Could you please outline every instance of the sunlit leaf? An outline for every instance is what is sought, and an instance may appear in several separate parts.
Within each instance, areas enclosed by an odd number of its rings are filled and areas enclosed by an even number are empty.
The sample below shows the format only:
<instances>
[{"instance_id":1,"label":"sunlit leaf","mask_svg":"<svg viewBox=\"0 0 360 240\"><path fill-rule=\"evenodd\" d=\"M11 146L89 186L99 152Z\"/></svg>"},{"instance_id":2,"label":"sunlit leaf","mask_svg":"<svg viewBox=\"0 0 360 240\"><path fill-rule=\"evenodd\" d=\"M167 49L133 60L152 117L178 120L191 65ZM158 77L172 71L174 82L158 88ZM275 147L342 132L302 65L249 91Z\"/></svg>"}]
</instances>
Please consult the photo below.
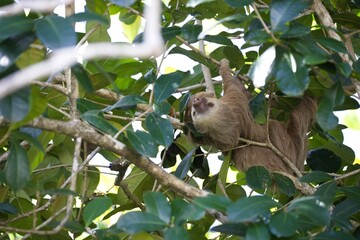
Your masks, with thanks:
<instances>
[{"instance_id":1,"label":"sunlit leaf","mask_svg":"<svg viewBox=\"0 0 360 240\"><path fill-rule=\"evenodd\" d=\"M85 226L88 226L94 219L98 217L111 207L111 205L112 203L110 198L104 197L100 197L92 200L88 203L86 205L83 212L82 216L85 223Z\"/></svg>"},{"instance_id":2,"label":"sunlit leaf","mask_svg":"<svg viewBox=\"0 0 360 240\"><path fill-rule=\"evenodd\" d=\"M182 73L178 72L173 72L175 73L172 73L160 76L156 81L154 87L154 96L156 103L160 103L165 100L173 94L180 84L182 80Z\"/></svg>"},{"instance_id":3,"label":"sunlit leaf","mask_svg":"<svg viewBox=\"0 0 360 240\"><path fill-rule=\"evenodd\" d=\"M146 206L146 212L153 215L158 216L160 219L166 223L169 223L171 216L171 209L169 204L164 194L163 194L159 192L148 192L144 193L144 202Z\"/></svg>"},{"instance_id":4,"label":"sunlit leaf","mask_svg":"<svg viewBox=\"0 0 360 240\"><path fill-rule=\"evenodd\" d=\"M95 127L99 130L103 132L111 135L115 135L117 132L118 131L116 127L115 127L109 122L105 119L100 111L96 110L90 110L81 115L81 118L85 120L90 124Z\"/></svg>"}]
</instances>

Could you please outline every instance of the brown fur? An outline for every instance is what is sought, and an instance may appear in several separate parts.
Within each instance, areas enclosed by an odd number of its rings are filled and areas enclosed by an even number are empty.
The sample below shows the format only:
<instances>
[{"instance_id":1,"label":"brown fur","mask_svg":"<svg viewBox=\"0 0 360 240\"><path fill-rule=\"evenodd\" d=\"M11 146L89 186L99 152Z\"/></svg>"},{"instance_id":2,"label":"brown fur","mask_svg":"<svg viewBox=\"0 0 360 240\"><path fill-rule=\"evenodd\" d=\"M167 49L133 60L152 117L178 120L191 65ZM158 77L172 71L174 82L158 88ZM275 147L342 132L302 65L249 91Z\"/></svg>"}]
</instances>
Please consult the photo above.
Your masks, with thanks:
<instances>
[{"instance_id":1,"label":"brown fur","mask_svg":"<svg viewBox=\"0 0 360 240\"><path fill-rule=\"evenodd\" d=\"M258 142L266 143L267 135L266 125L260 125L255 122L251 113L248 102L249 94L241 81L237 78L232 76L228 61L224 59L221 61L220 70L220 74L223 80L224 96L220 99L216 99L213 93L205 92L201 92L192 96L188 103L185 115L185 123L194 125L195 129L204 135L197 137L190 131L187 133L190 140L195 143L202 145L211 145L225 152L232 149L233 161L238 169L245 172L249 167L261 165L272 171L281 171L293 174L290 168L285 164L281 158L268 148L251 145L247 146L237 140L240 137ZM293 110L287 123L283 123L275 120L269 120L269 134L272 144L288 157L300 171L302 171L307 153L307 148L308 142L307 133L315 115L316 109L316 103L311 97L305 96L301 101ZM214 105L204 106L206 112L197 114L193 104L195 98L206 98L206 102L210 102ZM194 115L195 110L195 117L192 117L192 110Z\"/></svg>"}]
</instances>

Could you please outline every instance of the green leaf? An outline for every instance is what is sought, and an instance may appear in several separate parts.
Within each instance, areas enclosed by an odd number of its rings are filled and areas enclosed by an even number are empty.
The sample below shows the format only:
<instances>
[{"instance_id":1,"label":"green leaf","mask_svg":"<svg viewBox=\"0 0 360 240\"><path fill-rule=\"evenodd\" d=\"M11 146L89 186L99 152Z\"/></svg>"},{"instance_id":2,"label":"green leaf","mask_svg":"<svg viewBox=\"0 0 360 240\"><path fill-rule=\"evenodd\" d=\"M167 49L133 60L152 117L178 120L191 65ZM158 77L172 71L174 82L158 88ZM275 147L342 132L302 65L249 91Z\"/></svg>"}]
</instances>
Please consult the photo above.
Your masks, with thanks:
<instances>
[{"instance_id":1,"label":"green leaf","mask_svg":"<svg viewBox=\"0 0 360 240\"><path fill-rule=\"evenodd\" d=\"M289 237L296 233L296 229L297 223L295 218L290 214L286 212L282 211L275 213L271 218L269 224L269 228L272 234L279 238L282 237Z\"/></svg>"},{"instance_id":2,"label":"green leaf","mask_svg":"<svg viewBox=\"0 0 360 240\"><path fill-rule=\"evenodd\" d=\"M328 182L319 186L314 194L314 196L316 196L328 206L331 206L335 197L335 196L337 189L337 184L335 181L331 181L329 182Z\"/></svg>"},{"instance_id":3,"label":"green leaf","mask_svg":"<svg viewBox=\"0 0 360 240\"><path fill-rule=\"evenodd\" d=\"M173 200L171 204L172 214L173 219L174 217L174 221L175 225L180 226L188 221L195 221L199 220L204 217L205 213L205 210L193 204L191 204L182 199L176 198L178 199Z\"/></svg>"},{"instance_id":4,"label":"green leaf","mask_svg":"<svg viewBox=\"0 0 360 240\"><path fill-rule=\"evenodd\" d=\"M114 104L107 107L102 110L104 112L109 112L113 110L114 109L120 109L125 110L133 108L135 108L137 104L142 103L147 103L145 99L138 95L135 95L131 94L123 97L118 101Z\"/></svg>"},{"instance_id":5,"label":"green leaf","mask_svg":"<svg viewBox=\"0 0 360 240\"><path fill-rule=\"evenodd\" d=\"M328 149L324 148L319 148L310 151L306 160L307 164L310 168L311 170L316 171L320 171L330 173L334 173L341 169L342 163L342 159L338 156L332 151Z\"/></svg>"},{"instance_id":6,"label":"green leaf","mask_svg":"<svg viewBox=\"0 0 360 240\"><path fill-rule=\"evenodd\" d=\"M94 91L91 80L86 70L79 64L77 64L71 68L72 71L75 75L78 81L83 88L86 92L90 93Z\"/></svg>"},{"instance_id":7,"label":"green leaf","mask_svg":"<svg viewBox=\"0 0 360 240\"><path fill-rule=\"evenodd\" d=\"M180 179L184 179L186 176L188 171L189 171L193 154L195 152L196 148L194 148L194 149L187 153L187 154L182 160L178 166L174 174L174 175Z\"/></svg>"},{"instance_id":8,"label":"green leaf","mask_svg":"<svg viewBox=\"0 0 360 240\"><path fill-rule=\"evenodd\" d=\"M10 145L9 155L6 163L5 170L5 178L11 189L17 191L25 187L30 179L30 167L29 162L26 151L23 149L17 141L11 140Z\"/></svg>"},{"instance_id":9,"label":"green leaf","mask_svg":"<svg viewBox=\"0 0 360 240\"><path fill-rule=\"evenodd\" d=\"M300 0L273 0L270 9L270 18L273 31L278 31L284 28L285 23L291 21L301 13L310 5L311 1L304 0L298 1Z\"/></svg>"},{"instance_id":10,"label":"green leaf","mask_svg":"<svg viewBox=\"0 0 360 240\"><path fill-rule=\"evenodd\" d=\"M306 65L303 57L296 53L291 53L293 52L283 50L278 47L276 50L275 66L273 70L276 80L277 85L281 91L285 94L289 96L301 96L307 88L309 84L310 80L308 74L308 69Z\"/></svg>"},{"instance_id":11,"label":"green leaf","mask_svg":"<svg viewBox=\"0 0 360 240\"><path fill-rule=\"evenodd\" d=\"M21 33L30 31L33 29L34 25L33 20L23 15L18 15L16 16L4 17L0 18L0 40L5 39L9 37L17 35Z\"/></svg>"},{"instance_id":12,"label":"green leaf","mask_svg":"<svg viewBox=\"0 0 360 240\"><path fill-rule=\"evenodd\" d=\"M119 218L115 226L115 228L129 233L132 234L142 231L155 231L160 230L167 226L167 223L163 222L159 217L145 212L129 212Z\"/></svg>"},{"instance_id":13,"label":"green leaf","mask_svg":"<svg viewBox=\"0 0 360 240\"><path fill-rule=\"evenodd\" d=\"M220 44L225 45L229 45L229 46L233 45L232 41L227 37L219 35L205 35L204 40L207 41Z\"/></svg>"},{"instance_id":14,"label":"green leaf","mask_svg":"<svg viewBox=\"0 0 360 240\"><path fill-rule=\"evenodd\" d=\"M228 218L230 222L238 223L245 222L257 222L258 218L266 214L270 214L270 209L276 207L282 206L269 197L267 196L250 196L252 197L244 198L240 199L234 203L228 206L227 210Z\"/></svg>"},{"instance_id":15,"label":"green leaf","mask_svg":"<svg viewBox=\"0 0 360 240\"><path fill-rule=\"evenodd\" d=\"M173 226L175 227L168 228L165 230L164 235L164 239L167 240L174 240L178 239L185 240L190 239L189 234L184 228L183 226Z\"/></svg>"},{"instance_id":16,"label":"green leaf","mask_svg":"<svg viewBox=\"0 0 360 240\"><path fill-rule=\"evenodd\" d=\"M226 182L230 165L231 159L231 154L226 154L225 157L220 169L219 173L218 180L224 187L226 184ZM223 195L222 190L219 184L217 184L215 193L219 195Z\"/></svg>"},{"instance_id":17,"label":"green leaf","mask_svg":"<svg viewBox=\"0 0 360 240\"><path fill-rule=\"evenodd\" d=\"M312 236L312 240L340 240L338 239L345 240L354 240L358 239L348 233L337 231L325 231L327 232L323 232L313 237Z\"/></svg>"},{"instance_id":18,"label":"green leaf","mask_svg":"<svg viewBox=\"0 0 360 240\"><path fill-rule=\"evenodd\" d=\"M1 73L13 66L13 65L18 59L24 51L28 49L30 45L35 39L35 35L31 33L25 33L25 34L14 36L0 42L0 57L1 61L0 68L0 73Z\"/></svg>"},{"instance_id":19,"label":"green leaf","mask_svg":"<svg viewBox=\"0 0 360 240\"><path fill-rule=\"evenodd\" d=\"M198 41L198 37L199 35L202 31L202 26L200 25L189 24L185 24L181 29L181 34L184 39L190 43L194 43Z\"/></svg>"},{"instance_id":20,"label":"green leaf","mask_svg":"<svg viewBox=\"0 0 360 240\"><path fill-rule=\"evenodd\" d=\"M345 193L348 198L353 200L357 200L360 199L360 187L358 186L347 186L343 187L339 187L340 190Z\"/></svg>"},{"instance_id":21,"label":"green leaf","mask_svg":"<svg viewBox=\"0 0 360 240\"><path fill-rule=\"evenodd\" d=\"M118 130L117 129L116 127L115 127L105 119L100 111L96 110L90 110L81 115L81 118L87 121L88 123L96 128L102 132L105 133L112 135L112 136L116 134Z\"/></svg>"},{"instance_id":22,"label":"green leaf","mask_svg":"<svg viewBox=\"0 0 360 240\"><path fill-rule=\"evenodd\" d=\"M245 236L248 226L244 224L234 223L227 223L214 227L210 230L220 232L231 235Z\"/></svg>"},{"instance_id":23,"label":"green leaf","mask_svg":"<svg viewBox=\"0 0 360 240\"><path fill-rule=\"evenodd\" d=\"M335 206L334 210L333 208L332 217L334 219L347 219L349 218L360 211L360 203L359 199L355 200L350 199L346 199Z\"/></svg>"},{"instance_id":24,"label":"green leaf","mask_svg":"<svg viewBox=\"0 0 360 240\"><path fill-rule=\"evenodd\" d=\"M137 131L135 132L129 129L127 132L128 139L130 143L134 148L136 151L145 156L150 157L156 157L158 151L158 147L155 143L155 141L152 136L148 133L143 131Z\"/></svg>"},{"instance_id":25,"label":"green leaf","mask_svg":"<svg viewBox=\"0 0 360 240\"><path fill-rule=\"evenodd\" d=\"M210 196L196 198L193 200L194 204L198 205L198 206L203 208L207 210L212 209L214 209L220 211L225 212L227 208L231 203L231 201L227 198L224 196L212 194L213 195L208 195Z\"/></svg>"},{"instance_id":26,"label":"green leaf","mask_svg":"<svg viewBox=\"0 0 360 240\"><path fill-rule=\"evenodd\" d=\"M171 213L171 208L166 198L163 193L157 192L145 192L144 195L144 202L146 206L146 212L153 215L158 216L162 221L166 223L170 223Z\"/></svg>"},{"instance_id":27,"label":"green leaf","mask_svg":"<svg viewBox=\"0 0 360 240\"><path fill-rule=\"evenodd\" d=\"M70 21L73 22L79 22L92 21L96 21L103 24L108 25L110 25L110 23L109 19L101 15L89 12L81 12L77 13L66 18Z\"/></svg>"},{"instance_id":28,"label":"green leaf","mask_svg":"<svg viewBox=\"0 0 360 240\"><path fill-rule=\"evenodd\" d=\"M236 0L225 0L225 3L231 7L236 8L240 8L250 4L255 0L244 0L240 1Z\"/></svg>"},{"instance_id":29,"label":"green leaf","mask_svg":"<svg viewBox=\"0 0 360 240\"><path fill-rule=\"evenodd\" d=\"M36 138L29 134L25 132L14 131L11 133L11 137L17 140L24 140L31 144L31 145L35 147L39 150L45 153L45 150L42 145L37 138Z\"/></svg>"},{"instance_id":30,"label":"green leaf","mask_svg":"<svg viewBox=\"0 0 360 240\"><path fill-rule=\"evenodd\" d=\"M264 223L256 223L258 224L254 224L250 225L246 233L246 240L260 240L258 239L266 240L270 240L270 235L269 231L267 227Z\"/></svg>"},{"instance_id":31,"label":"green leaf","mask_svg":"<svg viewBox=\"0 0 360 240\"><path fill-rule=\"evenodd\" d=\"M90 21L86 22L86 32L91 32L95 30L92 34L88 36L87 40L91 43L96 42L111 42L111 38L108 32L109 26L107 25L100 24L97 22L93 21Z\"/></svg>"},{"instance_id":32,"label":"green leaf","mask_svg":"<svg viewBox=\"0 0 360 240\"><path fill-rule=\"evenodd\" d=\"M312 171L303 176L299 179L301 182L312 183L319 183L328 181L333 180L333 177L330 175L324 172L318 171Z\"/></svg>"},{"instance_id":33,"label":"green leaf","mask_svg":"<svg viewBox=\"0 0 360 240\"><path fill-rule=\"evenodd\" d=\"M0 100L0 115L1 115L9 121L12 122L18 122L25 118L28 113L29 113L30 104L29 102L30 90L29 88L25 88L23 89L18 91Z\"/></svg>"},{"instance_id":34,"label":"green leaf","mask_svg":"<svg viewBox=\"0 0 360 240\"><path fill-rule=\"evenodd\" d=\"M87 203L85 207L82 215L85 226L89 226L92 221L96 218L98 217L111 207L112 203L110 198L106 197L100 197L92 200L88 203Z\"/></svg>"},{"instance_id":35,"label":"green leaf","mask_svg":"<svg viewBox=\"0 0 360 240\"><path fill-rule=\"evenodd\" d=\"M274 59L276 54L275 47L270 47L260 56L250 68L249 72L249 76L253 82L254 86L257 87L263 87L266 83L273 68Z\"/></svg>"},{"instance_id":36,"label":"green leaf","mask_svg":"<svg viewBox=\"0 0 360 240\"><path fill-rule=\"evenodd\" d=\"M281 174L277 173L273 173L272 172L273 180L276 185L280 190L282 192L288 196L292 196L295 194L296 190L294 183L291 179Z\"/></svg>"},{"instance_id":37,"label":"green leaf","mask_svg":"<svg viewBox=\"0 0 360 240\"><path fill-rule=\"evenodd\" d=\"M349 12L345 12L343 13L335 14L332 17L335 23L341 24L342 25L348 28L359 29L360 27L360 17L355 14L356 13Z\"/></svg>"},{"instance_id":38,"label":"green leaf","mask_svg":"<svg viewBox=\"0 0 360 240\"><path fill-rule=\"evenodd\" d=\"M347 53L347 50L344 44L341 42L332 38L318 38L317 40L320 44L329 49L333 50L335 52Z\"/></svg>"},{"instance_id":39,"label":"green leaf","mask_svg":"<svg viewBox=\"0 0 360 240\"><path fill-rule=\"evenodd\" d=\"M182 73L178 72L174 72L172 73L160 76L156 81L154 85L154 94L155 102L160 103L162 102L172 95L181 83L182 79Z\"/></svg>"},{"instance_id":40,"label":"green leaf","mask_svg":"<svg viewBox=\"0 0 360 240\"><path fill-rule=\"evenodd\" d=\"M174 130L172 125L170 121L167 119L162 118L161 116L154 112L147 114L146 121L146 125L149 132L158 144L162 145L168 148L173 141L174 137Z\"/></svg>"},{"instance_id":41,"label":"green leaf","mask_svg":"<svg viewBox=\"0 0 360 240\"><path fill-rule=\"evenodd\" d=\"M76 34L74 28L68 20L58 16L53 15L51 16L47 16L37 21L35 27L36 33L39 38L44 44L47 47L54 50L65 47L75 46L77 41Z\"/></svg>"},{"instance_id":42,"label":"green leaf","mask_svg":"<svg viewBox=\"0 0 360 240\"><path fill-rule=\"evenodd\" d=\"M261 166L253 166L248 169L246 173L246 181L248 186L254 190L266 190L272 184L272 180L269 172L265 167Z\"/></svg>"},{"instance_id":43,"label":"green leaf","mask_svg":"<svg viewBox=\"0 0 360 240\"><path fill-rule=\"evenodd\" d=\"M313 225L320 226L327 226L330 222L330 216L328 210L323 202L319 201L319 198L311 196L307 197L304 197L296 199L290 203L290 204L287 209L288 212L295 212L291 214L306 216L306 219L309 219Z\"/></svg>"},{"instance_id":44,"label":"green leaf","mask_svg":"<svg viewBox=\"0 0 360 240\"><path fill-rule=\"evenodd\" d=\"M101 110L102 106L86 99L82 98L79 98L76 100L77 104L77 110L82 114L83 114L89 111L94 110Z\"/></svg>"}]
</instances>

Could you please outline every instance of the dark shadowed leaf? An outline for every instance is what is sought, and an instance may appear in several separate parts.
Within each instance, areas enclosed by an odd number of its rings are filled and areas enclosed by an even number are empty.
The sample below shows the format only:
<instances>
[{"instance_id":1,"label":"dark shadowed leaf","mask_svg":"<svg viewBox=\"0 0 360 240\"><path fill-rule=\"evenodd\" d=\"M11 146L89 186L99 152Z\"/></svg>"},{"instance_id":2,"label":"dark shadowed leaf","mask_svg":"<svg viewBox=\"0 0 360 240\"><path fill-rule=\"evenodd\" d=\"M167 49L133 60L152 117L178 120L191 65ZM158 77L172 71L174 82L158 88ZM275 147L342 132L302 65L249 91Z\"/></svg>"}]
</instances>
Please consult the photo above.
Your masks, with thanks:
<instances>
[{"instance_id":1,"label":"dark shadowed leaf","mask_svg":"<svg viewBox=\"0 0 360 240\"><path fill-rule=\"evenodd\" d=\"M341 42L332 38L320 38L316 40L325 47L336 52L345 53L347 53L347 50L344 44Z\"/></svg>"},{"instance_id":2,"label":"dark shadowed leaf","mask_svg":"<svg viewBox=\"0 0 360 240\"><path fill-rule=\"evenodd\" d=\"M335 197L335 196L337 189L337 185L335 181L330 181L328 182L323 184L319 186L314 194L314 196L318 196L320 200L324 202L327 206L331 206Z\"/></svg>"},{"instance_id":3,"label":"dark shadowed leaf","mask_svg":"<svg viewBox=\"0 0 360 240\"><path fill-rule=\"evenodd\" d=\"M129 212L119 218L115 226L115 228L133 234L142 231L156 231L162 229L167 226L167 223L163 222L159 217L145 212Z\"/></svg>"},{"instance_id":4,"label":"dark shadowed leaf","mask_svg":"<svg viewBox=\"0 0 360 240\"><path fill-rule=\"evenodd\" d=\"M143 131L137 131L135 132L131 130L128 130L127 133L130 144L132 145L137 152L148 157L154 157L156 156L158 151L158 147L155 143L155 141L152 136L148 133Z\"/></svg>"},{"instance_id":5,"label":"dark shadowed leaf","mask_svg":"<svg viewBox=\"0 0 360 240\"><path fill-rule=\"evenodd\" d=\"M251 167L247 170L246 175L246 179L247 185L251 188L255 190L264 190L268 188L272 184L272 180L269 172L265 167L261 166L254 166L256 167Z\"/></svg>"},{"instance_id":6,"label":"dark shadowed leaf","mask_svg":"<svg viewBox=\"0 0 360 240\"><path fill-rule=\"evenodd\" d=\"M257 223L259 224L254 224L249 226L246 233L246 240L260 240L258 239L266 240L270 240L270 235L269 231L267 227L264 223Z\"/></svg>"},{"instance_id":7,"label":"dark shadowed leaf","mask_svg":"<svg viewBox=\"0 0 360 240\"><path fill-rule=\"evenodd\" d=\"M318 148L320 149L315 149L309 152L306 161L311 170L316 171L321 171L329 173L334 173L341 169L342 162L341 158L338 156L332 151L328 149L324 148Z\"/></svg>"},{"instance_id":8,"label":"dark shadowed leaf","mask_svg":"<svg viewBox=\"0 0 360 240\"><path fill-rule=\"evenodd\" d=\"M182 160L176 170L174 175L179 178L181 179L185 178L186 175L190 168L192 157L193 153L195 152L196 148L188 152L188 153Z\"/></svg>"},{"instance_id":9,"label":"dark shadowed leaf","mask_svg":"<svg viewBox=\"0 0 360 240\"><path fill-rule=\"evenodd\" d=\"M312 238L314 240L350 240L354 240L358 239L348 233L337 231L338 232L332 231L325 231L327 232L323 232L317 235Z\"/></svg>"},{"instance_id":10,"label":"dark shadowed leaf","mask_svg":"<svg viewBox=\"0 0 360 240\"><path fill-rule=\"evenodd\" d=\"M295 217L288 213L283 211L281 211L276 213L271 217L269 225L269 228L272 234L273 234L277 237L289 237L293 235L295 233L296 229L296 225L297 223Z\"/></svg>"},{"instance_id":11,"label":"dark shadowed leaf","mask_svg":"<svg viewBox=\"0 0 360 240\"><path fill-rule=\"evenodd\" d=\"M295 194L296 190L294 183L291 179L286 176L283 175L278 173L272 173L273 180L276 185L280 190L282 192L288 196L292 196Z\"/></svg>"},{"instance_id":12,"label":"dark shadowed leaf","mask_svg":"<svg viewBox=\"0 0 360 240\"><path fill-rule=\"evenodd\" d=\"M345 187L339 187L340 190L344 192L349 199L357 200L360 199L360 187L358 186L347 186Z\"/></svg>"},{"instance_id":13,"label":"dark shadowed leaf","mask_svg":"<svg viewBox=\"0 0 360 240\"><path fill-rule=\"evenodd\" d=\"M0 40L5 39L9 37L17 35L24 32L31 31L34 26L33 20L23 15L19 15L15 16L5 17L0 18Z\"/></svg>"},{"instance_id":14,"label":"dark shadowed leaf","mask_svg":"<svg viewBox=\"0 0 360 240\"><path fill-rule=\"evenodd\" d=\"M36 39L36 36L32 33L26 33L24 34L15 36L8 38L0 43L0 57L1 61L0 68L0 73L1 73L10 68L21 55L25 50L29 48L30 44Z\"/></svg>"},{"instance_id":15,"label":"dark shadowed leaf","mask_svg":"<svg viewBox=\"0 0 360 240\"><path fill-rule=\"evenodd\" d=\"M172 73L160 76L156 81L154 85L154 96L156 103L160 103L165 100L172 95L181 83L183 74L180 72L174 72Z\"/></svg>"},{"instance_id":16,"label":"dark shadowed leaf","mask_svg":"<svg viewBox=\"0 0 360 240\"><path fill-rule=\"evenodd\" d=\"M181 34L184 39L190 43L193 43L198 41L198 37L202 30L202 26L201 25L187 24L181 28Z\"/></svg>"},{"instance_id":17,"label":"dark shadowed leaf","mask_svg":"<svg viewBox=\"0 0 360 240\"><path fill-rule=\"evenodd\" d=\"M37 35L42 42L50 49L54 50L65 47L75 46L76 42L76 34L74 28L68 20L58 16L53 15L51 16L47 16L41 19L36 22L35 28Z\"/></svg>"},{"instance_id":18,"label":"dark shadowed leaf","mask_svg":"<svg viewBox=\"0 0 360 240\"><path fill-rule=\"evenodd\" d=\"M11 122L17 122L21 120L28 114L30 106L29 99L30 92L29 88L25 88L12 94L0 100L0 115L2 115L6 119Z\"/></svg>"},{"instance_id":19,"label":"dark shadowed leaf","mask_svg":"<svg viewBox=\"0 0 360 240\"><path fill-rule=\"evenodd\" d=\"M104 197L99 197L101 198L96 198L87 203L85 207L82 215L85 225L85 226L89 226L89 225L94 219L98 217L111 207L111 205L112 203L110 198Z\"/></svg>"},{"instance_id":20,"label":"dark shadowed leaf","mask_svg":"<svg viewBox=\"0 0 360 240\"><path fill-rule=\"evenodd\" d=\"M158 144L162 145L168 148L173 141L174 137L174 131L173 127L171 123L168 119L162 118L159 114L152 112L154 113L149 113L146 118L146 125L149 132Z\"/></svg>"},{"instance_id":21,"label":"dark shadowed leaf","mask_svg":"<svg viewBox=\"0 0 360 240\"><path fill-rule=\"evenodd\" d=\"M238 223L245 222L252 222L257 221L259 217L265 215L269 213L271 208L276 207L282 206L269 197L267 196L250 196L252 197L244 198L240 199L234 203L228 206L227 211L229 221Z\"/></svg>"},{"instance_id":22,"label":"dark shadowed leaf","mask_svg":"<svg viewBox=\"0 0 360 240\"><path fill-rule=\"evenodd\" d=\"M243 7L250 4L255 0L241 0L243 1L235 0L225 0L225 3L231 7L236 8L237 8Z\"/></svg>"},{"instance_id":23,"label":"dark shadowed leaf","mask_svg":"<svg viewBox=\"0 0 360 240\"><path fill-rule=\"evenodd\" d=\"M102 23L106 25L109 25L110 23L109 19L105 17L98 14L87 12L80 12L82 13L77 13L67 18L69 21L76 22L92 21L96 21L100 23Z\"/></svg>"},{"instance_id":24,"label":"dark shadowed leaf","mask_svg":"<svg viewBox=\"0 0 360 240\"><path fill-rule=\"evenodd\" d=\"M0 203L0 212L6 214L11 214L13 215L18 213L18 212L17 208L12 205L8 203Z\"/></svg>"},{"instance_id":25,"label":"dark shadowed leaf","mask_svg":"<svg viewBox=\"0 0 360 240\"><path fill-rule=\"evenodd\" d=\"M146 212L153 215L157 216L163 221L166 223L170 223L171 213L171 209L169 204L164 194L163 194L159 192L145 192L144 195L144 202L146 206Z\"/></svg>"},{"instance_id":26,"label":"dark shadowed leaf","mask_svg":"<svg viewBox=\"0 0 360 240\"><path fill-rule=\"evenodd\" d=\"M246 231L248 227L247 225L239 223L226 223L221 225L213 227L211 230L228 234L231 234L239 236L245 236Z\"/></svg>"},{"instance_id":27,"label":"dark shadowed leaf","mask_svg":"<svg viewBox=\"0 0 360 240\"><path fill-rule=\"evenodd\" d=\"M278 31L282 29L284 27L285 23L290 21L296 17L301 13L310 5L311 1L305 0L273 0L270 9L270 17L272 28L273 26L273 31Z\"/></svg>"},{"instance_id":28,"label":"dark shadowed leaf","mask_svg":"<svg viewBox=\"0 0 360 240\"><path fill-rule=\"evenodd\" d=\"M25 187L27 183L30 179L30 167L28 158L27 154L17 141L12 140L10 144L10 152L6 163L5 170L5 177L7 182L11 188L15 191L19 190Z\"/></svg>"}]
</instances>

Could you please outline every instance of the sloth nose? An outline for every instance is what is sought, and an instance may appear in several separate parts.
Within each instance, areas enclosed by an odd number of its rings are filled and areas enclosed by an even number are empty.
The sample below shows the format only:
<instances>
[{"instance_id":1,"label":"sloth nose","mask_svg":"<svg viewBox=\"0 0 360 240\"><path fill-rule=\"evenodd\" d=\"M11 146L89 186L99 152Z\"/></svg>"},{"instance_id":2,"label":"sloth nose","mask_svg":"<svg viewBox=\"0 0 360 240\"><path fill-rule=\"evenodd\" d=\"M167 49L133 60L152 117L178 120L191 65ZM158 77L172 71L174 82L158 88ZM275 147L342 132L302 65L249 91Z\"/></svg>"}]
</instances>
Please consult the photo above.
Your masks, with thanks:
<instances>
[{"instance_id":1,"label":"sloth nose","mask_svg":"<svg viewBox=\"0 0 360 240\"><path fill-rule=\"evenodd\" d=\"M199 98L194 98L193 101L193 105L197 105L201 103L201 99Z\"/></svg>"}]
</instances>

